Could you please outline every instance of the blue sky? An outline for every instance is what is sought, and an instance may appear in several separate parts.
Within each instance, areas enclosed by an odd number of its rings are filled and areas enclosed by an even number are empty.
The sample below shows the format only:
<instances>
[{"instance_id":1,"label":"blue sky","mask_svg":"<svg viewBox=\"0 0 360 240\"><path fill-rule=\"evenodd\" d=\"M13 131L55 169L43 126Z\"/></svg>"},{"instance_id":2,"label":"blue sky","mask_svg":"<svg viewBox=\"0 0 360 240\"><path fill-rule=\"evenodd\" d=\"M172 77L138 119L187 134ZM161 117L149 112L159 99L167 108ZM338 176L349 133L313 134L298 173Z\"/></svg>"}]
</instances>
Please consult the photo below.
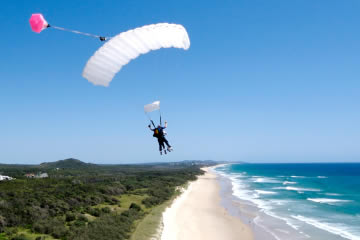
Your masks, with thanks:
<instances>
[{"instance_id":1,"label":"blue sky","mask_svg":"<svg viewBox=\"0 0 360 240\"><path fill-rule=\"evenodd\" d=\"M118 163L168 161L191 159L239 160L253 162L360 161L360 155L360 29L360 2L356 0L338 1L283 0L261 1L252 0L214 1L86 1L74 0L52 1L3 1L0 11L1 47L0 70L0 163L37 163L73 157L87 162L102 163ZM50 24L110 36L143 25L162 22L179 23L187 29L191 42L190 50L164 49L141 56L124 67L107 88L92 85L80 76L87 60L103 43L93 39L49 29L37 35L30 30L28 20L32 13L43 13ZM143 111L143 105L161 99L163 116L169 121L168 138L176 150L165 157L159 157L156 141L146 127L148 123Z\"/></svg>"}]
</instances>

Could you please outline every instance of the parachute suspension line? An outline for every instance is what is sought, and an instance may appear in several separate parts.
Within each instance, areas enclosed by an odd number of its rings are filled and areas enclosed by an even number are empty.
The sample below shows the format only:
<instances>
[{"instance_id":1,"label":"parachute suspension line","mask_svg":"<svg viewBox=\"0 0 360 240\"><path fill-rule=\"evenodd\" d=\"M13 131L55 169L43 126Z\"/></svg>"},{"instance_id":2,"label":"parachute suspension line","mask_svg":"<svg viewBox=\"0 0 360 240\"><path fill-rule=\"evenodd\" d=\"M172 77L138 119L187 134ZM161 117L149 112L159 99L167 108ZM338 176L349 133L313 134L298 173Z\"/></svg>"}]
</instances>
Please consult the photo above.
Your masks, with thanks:
<instances>
[{"instance_id":1,"label":"parachute suspension line","mask_svg":"<svg viewBox=\"0 0 360 240\"><path fill-rule=\"evenodd\" d=\"M70 32L77 34L83 35L86 36L92 37L100 39L100 41L105 41L109 39L110 39L110 37L106 37L92 34L88 33L86 33L75 30L68 29L61 27L50 25L48 25L48 29L50 27L58 30Z\"/></svg>"},{"instance_id":2,"label":"parachute suspension line","mask_svg":"<svg viewBox=\"0 0 360 240\"><path fill-rule=\"evenodd\" d=\"M150 121L152 125L153 125L155 129L156 127L156 126L154 122L151 118L151 115L149 113L156 111L160 111L160 101L156 101L150 104L145 105L144 107L144 111L146 115ZM160 125L161 123L161 118L160 120Z\"/></svg>"},{"instance_id":3,"label":"parachute suspension line","mask_svg":"<svg viewBox=\"0 0 360 240\"><path fill-rule=\"evenodd\" d=\"M155 129L156 127L153 121L148 114L147 112L146 115L153 126Z\"/></svg>"},{"instance_id":4,"label":"parachute suspension line","mask_svg":"<svg viewBox=\"0 0 360 240\"><path fill-rule=\"evenodd\" d=\"M160 117L160 126L162 126L162 120L161 111L159 109Z\"/></svg>"}]
</instances>

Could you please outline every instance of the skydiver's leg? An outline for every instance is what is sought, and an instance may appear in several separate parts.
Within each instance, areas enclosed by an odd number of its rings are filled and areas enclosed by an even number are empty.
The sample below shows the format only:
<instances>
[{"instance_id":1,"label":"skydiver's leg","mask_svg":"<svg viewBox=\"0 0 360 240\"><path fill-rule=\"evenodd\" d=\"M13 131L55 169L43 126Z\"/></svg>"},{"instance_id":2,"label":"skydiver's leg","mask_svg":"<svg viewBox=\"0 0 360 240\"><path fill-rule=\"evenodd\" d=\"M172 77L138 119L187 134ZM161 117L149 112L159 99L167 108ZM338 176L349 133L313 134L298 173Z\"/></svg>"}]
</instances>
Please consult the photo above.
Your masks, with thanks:
<instances>
[{"instance_id":1,"label":"skydiver's leg","mask_svg":"<svg viewBox=\"0 0 360 240\"><path fill-rule=\"evenodd\" d=\"M168 146L166 147L171 148L171 146L168 142L168 141L164 136L163 138L163 142Z\"/></svg>"},{"instance_id":2,"label":"skydiver's leg","mask_svg":"<svg viewBox=\"0 0 360 240\"><path fill-rule=\"evenodd\" d=\"M159 138L158 137L159 151L162 152L163 144L162 140ZM164 146L164 148L165 148L165 147Z\"/></svg>"},{"instance_id":3,"label":"skydiver's leg","mask_svg":"<svg viewBox=\"0 0 360 240\"><path fill-rule=\"evenodd\" d=\"M167 154L166 150L165 149L166 149L165 146L164 141L161 141L162 145L162 146L164 150L164 153Z\"/></svg>"},{"instance_id":4,"label":"skydiver's leg","mask_svg":"<svg viewBox=\"0 0 360 240\"><path fill-rule=\"evenodd\" d=\"M167 154L167 152L165 146L164 141L162 141L162 146L164 150L164 153Z\"/></svg>"}]
</instances>

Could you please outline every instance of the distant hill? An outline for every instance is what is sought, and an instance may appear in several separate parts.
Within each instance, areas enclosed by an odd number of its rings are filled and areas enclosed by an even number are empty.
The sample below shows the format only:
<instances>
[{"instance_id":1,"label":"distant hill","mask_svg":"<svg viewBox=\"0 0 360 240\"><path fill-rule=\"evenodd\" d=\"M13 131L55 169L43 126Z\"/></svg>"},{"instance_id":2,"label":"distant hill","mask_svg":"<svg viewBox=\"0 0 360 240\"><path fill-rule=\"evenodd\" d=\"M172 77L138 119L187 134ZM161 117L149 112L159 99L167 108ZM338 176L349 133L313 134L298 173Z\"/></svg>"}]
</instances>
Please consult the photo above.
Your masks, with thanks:
<instances>
[{"instance_id":1,"label":"distant hill","mask_svg":"<svg viewBox=\"0 0 360 240\"><path fill-rule=\"evenodd\" d=\"M136 167L147 166L151 168L162 168L175 167L198 166L202 167L205 166L212 166L217 164L228 163L244 163L242 162L231 162L208 160L187 160L176 162L161 162L143 163L139 163L129 164L131 163L123 164L98 164L86 163L74 158L67 158L69 159L60 160L53 162L45 162L38 165L13 164L0 164L0 169L25 169L35 171L49 169L57 169L55 168L64 169L85 169L103 167Z\"/></svg>"},{"instance_id":2,"label":"distant hill","mask_svg":"<svg viewBox=\"0 0 360 240\"><path fill-rule=\"evenodd\" d=\"M184 160L184 161L169 163L171 165L193 165L208 166L212 166L218 164L219 164L219 162L212 160Z\"/></svg>"},{"instance_id":3,"label":"distant hill","mask_svg":"<svg viewBox=\"0 0 360 240\"><path fill-rule=\"evenodd\" d=\"M176 167L180 167L197 166L204 167L208 166L212 166L223 163L224 162L220 162L212 160L182 160L184 161L172 162L157 162L143 163L139 163L135 165L142 166L146 166L158 168L164 168L172 167L170 168Z\"/></svg>"},{"instance_id":4,"label":"distant hill","mask_svg":"<svg viewBox=\"0 0 360 240\"><path fill-rule=\"evenodd\" d=\"M42 168L53 168L68 169L72 169L89 168L97 166L96 164L86 163L83 162L77 159L72 158L68 158L70 159L61 160L54 162L49 162L41 163L40 166Z\"/></svg>"}]
</instances>

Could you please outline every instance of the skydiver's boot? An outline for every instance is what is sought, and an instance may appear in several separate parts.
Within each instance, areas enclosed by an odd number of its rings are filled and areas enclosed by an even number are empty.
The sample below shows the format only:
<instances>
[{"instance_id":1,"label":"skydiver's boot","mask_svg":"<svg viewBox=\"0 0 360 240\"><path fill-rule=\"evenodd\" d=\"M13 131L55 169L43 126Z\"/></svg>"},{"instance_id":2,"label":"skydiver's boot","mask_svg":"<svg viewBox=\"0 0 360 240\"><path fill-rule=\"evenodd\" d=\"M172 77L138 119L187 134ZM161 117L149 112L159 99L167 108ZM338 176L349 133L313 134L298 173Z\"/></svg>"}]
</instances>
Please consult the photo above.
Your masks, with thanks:
<instances>
[{"instance_id":1,"label":"skydiver's boot","mask_svg":"<svg viewBox=\"0 0 360 240\"><path fill-rule=\"evenodd\" d=\"M170 152L173 151L173 148L171 146L166 149Z\"/></svg>"},{"instance_id":2,"label":"skydiver's boot","mask_svg":"<svg viewBox=\"0 0 360 240\"><path fill-rule=\"evenodd\" d=\"M162 155L162 151L160 151L160 155Z\"/></svg>"},{"instance_id":3,"label":"skydiver's boot","mask_svg":"<svg viewBox=\"0 0 360 240\"><path fill-rule=\"evenodd\" d=\"M167 154L167 152L168 151L164 150L164 153Z\"/></svg>"}]
</instances>

